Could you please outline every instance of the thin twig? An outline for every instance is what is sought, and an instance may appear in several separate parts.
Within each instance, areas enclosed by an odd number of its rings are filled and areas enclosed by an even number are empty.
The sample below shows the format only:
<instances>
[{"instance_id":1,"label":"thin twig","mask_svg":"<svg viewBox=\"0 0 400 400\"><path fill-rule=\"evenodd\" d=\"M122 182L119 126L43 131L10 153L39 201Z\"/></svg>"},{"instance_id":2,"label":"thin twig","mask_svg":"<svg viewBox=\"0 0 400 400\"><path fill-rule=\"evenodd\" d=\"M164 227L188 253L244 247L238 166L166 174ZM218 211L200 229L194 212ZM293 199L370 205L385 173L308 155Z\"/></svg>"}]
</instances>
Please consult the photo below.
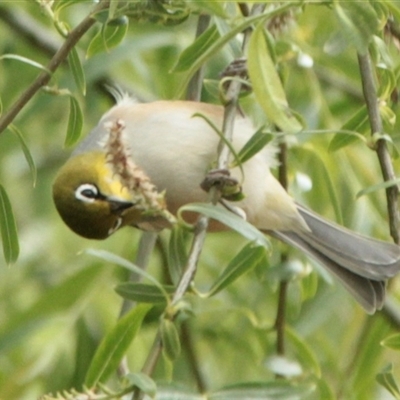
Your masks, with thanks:
<instances>
[{"instance_id":1,"label":"thin twig","mask_svg":"<svg viewBox=\"0 0 400 400\"><path fill-rule=\"evenodd\" d=\"M365 54L358 54L358 60L360 71L364 96L367 106L372 135L384 133L382 121L380 116L378 100L373 70L370 56L367 51ZM397 203L399 190L397 184L386 189L387 205L389 220L389 225L390 233L395 243L400 244L400 233L399 235L400 219ZM396 176L395 175L390 155L385 140L379 138L376 143L376 150L382 172L383 177L385 181L394 180Z\"/></svg>"},{"instance_id":2,"label":"thin twig","mask_svg":"<svg viewBox=\"0 0 400 400\"><path fill-rule=\"evenodd\" d=\"M94 25L96 21L93 15L98 12L108 7L110 0L102 0L85 19L78 25L74 29L70 31L65 41L47 65L46 68L50 73L46 71L41 72L38 76L32 83L21 95L10 108L0 119L0 135L7 127L16 117L36 93L41 88L49 82L53 73L57 70L61 63L65 61L68 55L71 50L85 33Z\"/></svg>"},{"instance_id":3,"label":"thin twig","mask_svg":"<svg viewBox=\"0 0 400 400\"><path fill-rule=\"evenodd\" d=\"M153 232L143 232L140 239L139 243L136 257L135 262L136 266L144 270L146 269L149 263L151 254L152 254L156 241L157 237L157 233ZM118 370L118 375L122 377L129 373L129 368L126 356L124 356L119 365ZM124 315L133 307L134 303L128 299L124 299L121 308L119 318L120 318ZM141 275L133 272L129 277L128 282L139 282L141 279Z\"/></svg>"},{"instance_id":4,"label":"thin twig","mask_svg":"<svg viewBox=\"0 0 400 400\"><path fill-rule=\"evenodd\" d=\"M277 354L282 355L285 353L285 337L286 315L287 290L288 286L288 281L282 281L281 280L279 290L277 312L275 322L276 336L277 334L276 344L276 348ZM286 191L288 187L287 164L287 147L286 143L280 143L280 151L278 155L279 163L278 177L279 181ZM283 254L281 260L283 264L286 260L286 254Z\"/></svg>"}]
</instances>

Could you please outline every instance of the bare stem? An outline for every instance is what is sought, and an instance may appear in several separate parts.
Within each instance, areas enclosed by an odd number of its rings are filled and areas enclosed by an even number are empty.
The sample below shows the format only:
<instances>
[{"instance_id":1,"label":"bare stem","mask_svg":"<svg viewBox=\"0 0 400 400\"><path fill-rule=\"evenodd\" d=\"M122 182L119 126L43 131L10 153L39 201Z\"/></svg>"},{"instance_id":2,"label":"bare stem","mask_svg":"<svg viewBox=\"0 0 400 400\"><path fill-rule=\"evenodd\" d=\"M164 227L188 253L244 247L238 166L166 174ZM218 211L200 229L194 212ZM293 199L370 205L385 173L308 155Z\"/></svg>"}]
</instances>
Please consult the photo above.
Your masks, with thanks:
<instances>
[{"instance_id":1,"label":"bare stem","mask_svg":"<svg viewBox=\"0 0 400 400\"><path fill-rule=\"evenodd\" d=\"M287 291L288 283L287 281L281 281L279 289L278 302L277 312L275 322L276 336L277 334L276 348L277 354L282 355L285 353L285 336L286 314ZM282 186L287 190L288 185L287 168L287 147L286 143L280 143L280 151L278 156L279 160L279 180ZM282 257L281 262L283 262L287 259L285 253Z\"/></svg>"},{"instance_id":2,"label":"bare stem","mask_svg":"<svg viewBox=\"0 0 400 400\"><path fill-rule=\"evenodd\" d=\"M109 6L109 0L102 0L86 18L69 33L65 41L47 65L46 67L51 73L45 71L41 72L38 76L32 83L21 95L5 114L0 119L0 134L3 132L36 93L41 88L49 82L53 73L57 70L61 63L66 60L70 51L77 43L80 39L96 21L93 15Z\"/></svg>"},{"instance_id":3,"label":"bare stem","mask_svg":"<svg viewBox=\"0 0 400 400\"><path fill-rule=\"evenodd\" d=\"M383 126L379 111L379 106L375 83L374 75L370 56L367 51L365 54L358 54L358 60L361 76L363 92L368 111L372 135L377 134L384 134ZM399 190L397 184L386 189L387 205L389 220L390 233L395 243L400 244L400 233L399 235L400 219L397 203ZM376 151L381 168L383 177L385 181L395 179L395 175L391 158L385 140L379 139L376 144Z\"/></svg>"}]
</instances>

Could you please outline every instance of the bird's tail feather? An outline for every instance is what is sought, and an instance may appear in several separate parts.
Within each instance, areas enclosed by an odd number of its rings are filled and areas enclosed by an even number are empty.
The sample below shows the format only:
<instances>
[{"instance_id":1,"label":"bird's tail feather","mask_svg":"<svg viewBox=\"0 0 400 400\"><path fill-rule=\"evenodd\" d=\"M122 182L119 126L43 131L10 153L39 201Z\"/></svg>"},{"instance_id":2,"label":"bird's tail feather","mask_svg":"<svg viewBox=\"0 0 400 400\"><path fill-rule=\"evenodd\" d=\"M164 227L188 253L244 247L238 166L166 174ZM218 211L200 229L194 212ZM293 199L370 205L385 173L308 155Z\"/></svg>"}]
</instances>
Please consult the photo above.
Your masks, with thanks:
<instances>
[{"instance_id":1,"label":"bird's tail feather","mask_svg":"<svg viewBox=\"0 0 400 400\"><path fill-rule=\"evenodd\" d=\"M385 288L386 280L400 271L400 247L394 244L369 238L350 231L336 224L326 221L316 214L298 205L299 211L309 227L311 231L291 232L271 231L271 235L299 249L313 258L320 263L339 279L344 286L364 308L367 312L372 313L377 309L382 308L385 297Z\"/></svg>"}]
</instances>

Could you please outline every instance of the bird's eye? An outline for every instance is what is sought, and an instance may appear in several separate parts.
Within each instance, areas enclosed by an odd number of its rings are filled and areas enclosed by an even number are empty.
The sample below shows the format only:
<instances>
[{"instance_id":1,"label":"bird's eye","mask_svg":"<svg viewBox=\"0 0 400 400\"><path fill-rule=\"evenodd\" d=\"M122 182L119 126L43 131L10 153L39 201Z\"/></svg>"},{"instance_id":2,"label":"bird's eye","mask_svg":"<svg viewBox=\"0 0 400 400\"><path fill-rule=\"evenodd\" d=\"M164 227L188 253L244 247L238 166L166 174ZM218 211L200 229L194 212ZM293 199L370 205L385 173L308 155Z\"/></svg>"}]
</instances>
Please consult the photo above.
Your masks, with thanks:
<instances>
[{"instance_id":1,"label":"bird's eye","mask_svg":"<svg viewBox=\"0 0 400 400\"><path fill-rule=\"evenodd\" d=\"M96 199L99 198L99 191L98 189L95 185L91 184L82 184L76 189L75 194L76 199L80 200L84 202L88 202L88 203L92 202Z\"/></svg>"}]
</instances>

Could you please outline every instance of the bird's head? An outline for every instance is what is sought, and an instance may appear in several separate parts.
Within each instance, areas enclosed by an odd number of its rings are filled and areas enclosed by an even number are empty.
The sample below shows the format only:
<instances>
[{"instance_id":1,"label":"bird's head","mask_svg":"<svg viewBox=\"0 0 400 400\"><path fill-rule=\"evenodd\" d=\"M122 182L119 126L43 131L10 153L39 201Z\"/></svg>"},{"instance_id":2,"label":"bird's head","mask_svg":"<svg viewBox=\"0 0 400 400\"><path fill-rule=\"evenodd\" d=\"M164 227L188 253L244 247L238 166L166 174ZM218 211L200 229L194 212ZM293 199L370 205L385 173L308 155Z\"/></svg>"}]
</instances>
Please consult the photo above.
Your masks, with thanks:
<instances>
[{"instance_id":1,"label":"bird's head","mask_svg":"<svg viewBox=\"0 0 400 400\"><path fill-rule=\"evenodd\" d=\"M68 227L81 236L92 239L105 239L121 227L133 224L140 219L141 211L135 207L130 193L122 184L117 175L113 173L104 153L97 151L79 154L69 159L59 172L53 185L53 197L57 210Z\"/></svg>"}]
</instances>

